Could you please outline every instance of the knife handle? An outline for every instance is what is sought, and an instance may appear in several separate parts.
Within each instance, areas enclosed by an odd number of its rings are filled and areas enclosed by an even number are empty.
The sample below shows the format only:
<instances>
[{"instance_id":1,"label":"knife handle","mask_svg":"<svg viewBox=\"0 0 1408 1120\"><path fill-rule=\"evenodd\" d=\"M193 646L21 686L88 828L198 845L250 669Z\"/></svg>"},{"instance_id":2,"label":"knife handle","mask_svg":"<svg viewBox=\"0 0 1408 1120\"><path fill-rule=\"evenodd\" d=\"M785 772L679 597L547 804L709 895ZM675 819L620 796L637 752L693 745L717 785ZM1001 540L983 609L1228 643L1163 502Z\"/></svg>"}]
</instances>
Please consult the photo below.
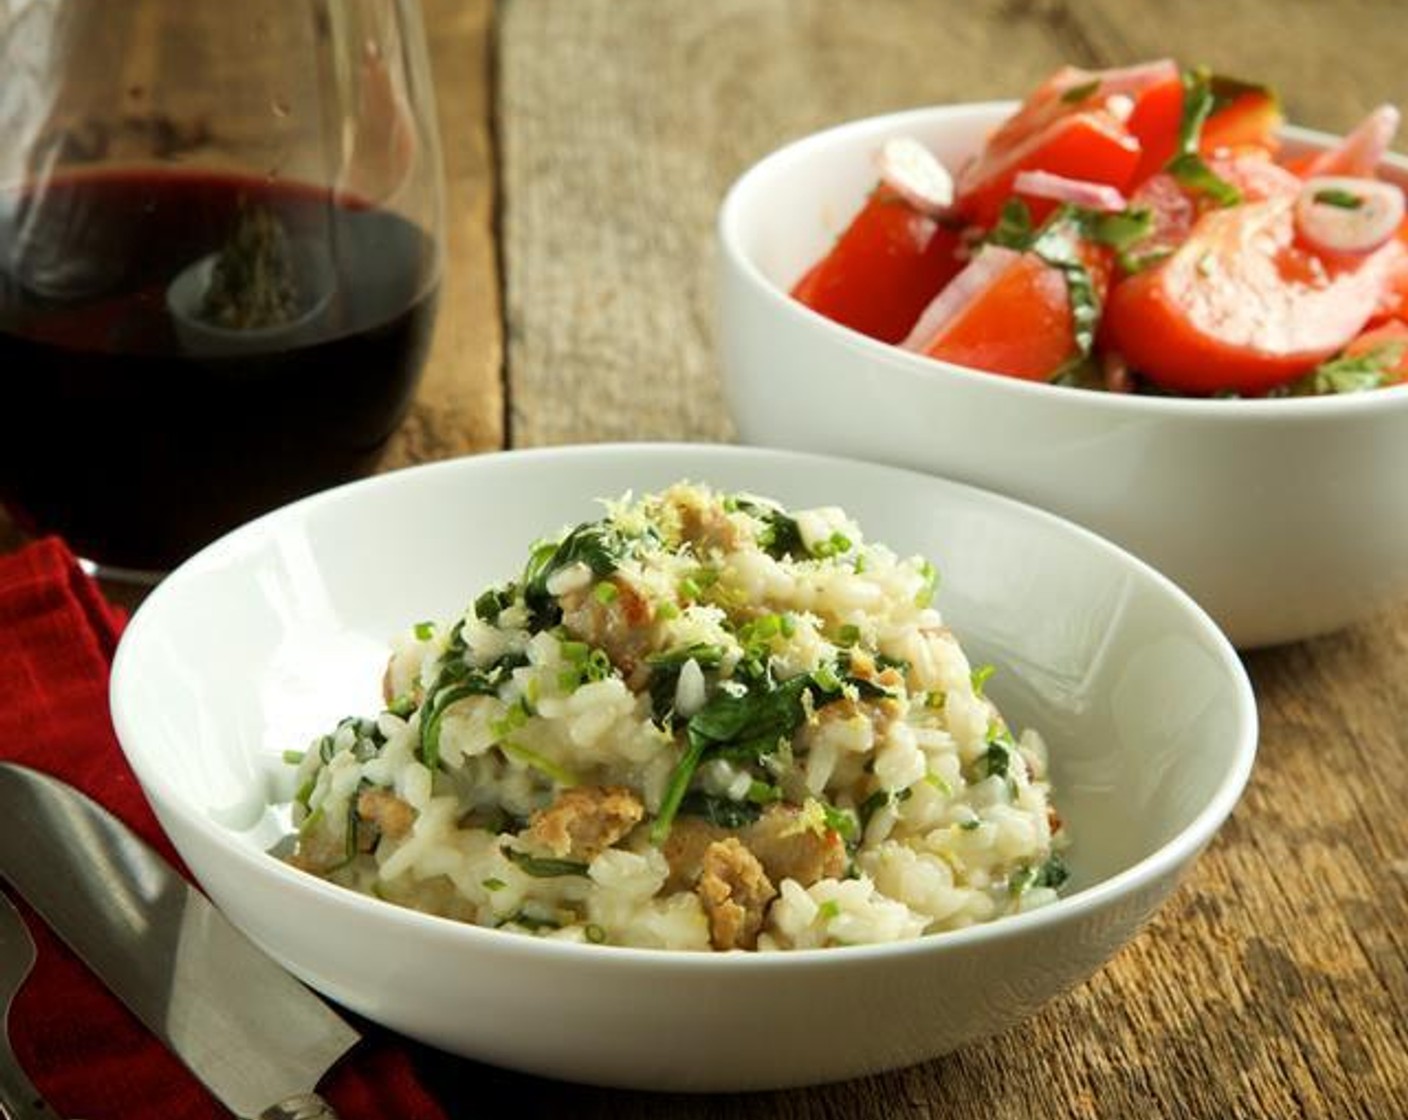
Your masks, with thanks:
<instances>
[{"instance_id":1,"label":"knife handle","mask_svg":"<svg viewBox=\"0 0 1408 1120\"><path fill-rule=\"evenodd\" d=\"M338 1120L337 1114L331 1106L314 1092L292 1096L262 1112L258 1120Z\"/></svg>"}]
</instances>

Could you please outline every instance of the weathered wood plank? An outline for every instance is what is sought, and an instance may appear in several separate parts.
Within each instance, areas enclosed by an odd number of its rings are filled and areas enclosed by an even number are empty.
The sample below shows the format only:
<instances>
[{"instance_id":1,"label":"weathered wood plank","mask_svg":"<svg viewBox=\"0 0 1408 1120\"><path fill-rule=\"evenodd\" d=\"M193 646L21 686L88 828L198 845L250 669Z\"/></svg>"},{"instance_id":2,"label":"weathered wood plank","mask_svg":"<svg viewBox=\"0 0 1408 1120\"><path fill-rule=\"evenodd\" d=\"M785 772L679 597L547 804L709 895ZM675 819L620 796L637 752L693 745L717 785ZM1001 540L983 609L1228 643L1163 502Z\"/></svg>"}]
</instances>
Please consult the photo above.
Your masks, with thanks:
<instances>
[{"instance_id":1,"label":"weathered wood plank","mask_svg":"<svg viewBox=\"0 0 1408 1120\"><path fill-rule=\"evenodd\" d=\"M503 5L498 113L504 193L503 233L513 441L527 445L610 439L722 439L730 434L713 360L713 218L726 187L749 163L786 140L838 120L932 101L1013 93L1062 58L1043 21L1013 16L1002 3L925 5L894 0L853 6L810 0L782 4L732 0L702 4L648 0L511 1Z\"/></svg>"}]
</instances>

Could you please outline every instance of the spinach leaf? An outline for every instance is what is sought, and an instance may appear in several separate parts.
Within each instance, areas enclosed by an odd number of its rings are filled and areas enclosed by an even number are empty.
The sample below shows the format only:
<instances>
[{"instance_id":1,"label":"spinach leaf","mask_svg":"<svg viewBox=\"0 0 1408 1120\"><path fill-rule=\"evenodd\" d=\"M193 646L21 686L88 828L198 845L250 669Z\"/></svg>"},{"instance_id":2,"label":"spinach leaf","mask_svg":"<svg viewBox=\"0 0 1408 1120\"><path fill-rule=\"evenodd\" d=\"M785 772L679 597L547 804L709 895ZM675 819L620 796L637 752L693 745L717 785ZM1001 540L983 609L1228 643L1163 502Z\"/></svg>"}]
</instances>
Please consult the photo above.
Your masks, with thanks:
<instances>
[{"instance_id":1,"label":"spinach leaf","mask_svg":"<svg viewBox=\"0 0 1408 1120\"><path fill-rule=\"evenodd\" d=\"M988 743L988 750L984 756L985 762L985 772L987 776L1007 777L1010 766L1010 751L1005 745L995 739Z\"/></svg>"},{"instance_id":2,"label":"spinach leaf","mask_svg":"<svg viewBox=\"0 0 1408 1120\"><path fill-rule=\"evenodd\" d=\"M540 878L551 878L571 875L586 876L588 872L588 866L585 862L545 857L536 857L509 847L500 849L506 858L531 877Z\"/></svg>"},{"instance_id":3,"label":"spinach leaf","mask_svg":"<svg viewBox=\"0 0 1408 1120\"><path fill-rule=\"evenodd\" d=\"M522 578L523 596L530 613L530 628L535 632L556 624L561 619L561 611L547 586L553 575L577 563L585 564L597 580L616 571L626 554L626 543L617 529L607 521L581 523L555 545L550 542L537 546L531 554Z\"/></svg>"},{"instance_id":4,"label":"spinach leaf","mask_svg":"<svg viewBox=\"0 0 1408 1120\"><path fill-rule=\"evenodd\" d=\"M653 717L657 725L664 726L673 713L674 703L680 673L685 663L692 659L703 669L716 668L721 662L723 651L719 646L702 643L687 646L648 657L646 663L650 670L648 689L651 699Z\"/></svg>"},{"instance_id":5,"label":"spinach leaf","mask_svg":"<svg viewBox=\"0 0 1408 1120\"><path fill-rule=\"evenodd\" d=\"M1039 228L1033 229L1028 207L1019 199L1011 199L1005 204L998 224L984 241L1021 252L1031 252L1060 272L1065 282L1072 315L1074 341L1080 355L1091 353L1100 314L1099 300L1089 271L1078 253L1075 234L1081 234L1074 207L1060 206Z\"/></svg>"},{"instance_id":6,"label":"spinach leaf","mask_svg":"<svg viewBox=\"0 0 1408 1120\"><path fill-rule=\"evenodd\" d=\"M469 665L460 658L451 658L446 661L421 707L420 738L421 761L433 771L439 764L439 742L443 717L447 709L456 702L475 695L497 696L498 689L509 677L514 669L528 664L526 654L512 652L504 655L487 667L477 668Z\"/></svg>"},{"instance_id":7,"label":"spinach leaf","mask_svg":"<svg viewBox=\"0 0 1408 1120\"><path fill-rule=\"evenodd\" d=\"M735 801L729 798L711 795L697 790L689 793L682 799L678 808L678 815L698 816L719 827L729 829L739 829L758 820L763 807L751 801Z\"/></svg>"},{"instance_id":8,"label":"spinach leaf","mask_svg":"<svg viewBox=\"0 0 1408 1120\"><path fill-rule=\"evenodd\" d=\"M812 683L809 674L800 674L777 685L766 679L738 694L722 689L717 690L703 708L689 719L686 730L690 744L724 757L753 761L775 751L780 741L791 736L805 716L801 696Z\"/></svg>"}]
</instances>

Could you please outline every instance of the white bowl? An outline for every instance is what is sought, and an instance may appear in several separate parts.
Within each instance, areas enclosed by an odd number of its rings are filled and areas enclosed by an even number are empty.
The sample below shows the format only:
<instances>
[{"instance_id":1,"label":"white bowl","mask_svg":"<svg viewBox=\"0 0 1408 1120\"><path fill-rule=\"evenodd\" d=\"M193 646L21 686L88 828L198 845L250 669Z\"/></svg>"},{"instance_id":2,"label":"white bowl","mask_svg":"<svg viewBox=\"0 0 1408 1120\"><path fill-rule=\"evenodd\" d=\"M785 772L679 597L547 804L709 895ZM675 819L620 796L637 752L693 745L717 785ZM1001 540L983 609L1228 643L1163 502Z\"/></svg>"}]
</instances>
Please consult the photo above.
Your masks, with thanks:
<instances>
[{"instance_id":1,"label":"white bowl","mask_svg":"<svg viewBox=\"0 0 1408 1120\"><path fill-rule=\"evenodd\" d=\"M211 545L160 583L130 621L113 666L112 709L122 747L167 832L199 881L229 917L308 984L363 1015L444 1050L536 1074L612 1086L686 1090L747 1090L832 1081L918 1062L1006 1028L1090 974L1136 932L1234 807L1255 753L1256 709L1248 680L1233 650L1203 611L1158 573L1083 529L1014 501L918 473L804 455L732 447L631 445L486 455L384 475L315 496L258 520ZM601 512L594 499L658 488L683 478L770 495L791 505L840 504L857 517L868 538L931 557L942 575L937 605L977 659L1001 667L987 687L1016 727L1039 727L1050 741L1057 802L1073 836L1067 896L1046 908L965 930L894 945L764 954L690 954L551 942L427 916L331 885L264 854L283 831L269 801L289 792L283 750L300 747L344 715L375 711L388 639L414 621L458 613L486 585L517 574L531 541Z\"/></svg>"},{"instance_id":2,"label":"white bowl","mask_svg":"<svg viewBox=\"0 0 1408 1120\"><path fill-rule=\"evenodd\" d=\"M1408 595L1408 386L1337 397L1260 400L1203 400L1128 396L1020 381L906 352L838 325L789 298L788 290L848 223L874 182L874 152L888 136L913 135L955 168L1015 106L1010 102L922 109L854 122L806 137L763 158L734 184L721 209L720 350L727 399L740 436L746 442L850 456L926 470L1018 497L1080 522L1141 556L1186 588L1244 649L1295 640L1343 627ZM1323 134L1287 128L1288 150L1330 142ZM1384 173L1408 185L1408 161L1393 156Z\"/></svg>"}]
</instances>

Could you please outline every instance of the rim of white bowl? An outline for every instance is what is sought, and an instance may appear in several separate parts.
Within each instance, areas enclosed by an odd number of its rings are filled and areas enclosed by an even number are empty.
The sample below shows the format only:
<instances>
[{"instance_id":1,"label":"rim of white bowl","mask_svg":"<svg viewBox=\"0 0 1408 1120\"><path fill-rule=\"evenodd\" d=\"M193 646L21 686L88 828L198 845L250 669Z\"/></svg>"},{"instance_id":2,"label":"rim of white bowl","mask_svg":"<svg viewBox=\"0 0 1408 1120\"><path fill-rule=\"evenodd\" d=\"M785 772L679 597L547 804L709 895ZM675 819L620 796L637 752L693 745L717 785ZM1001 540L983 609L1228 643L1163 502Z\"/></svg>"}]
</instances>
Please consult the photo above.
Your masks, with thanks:
<instances>
[{"instance_id":1,"label":"rim of white bowl","mask_svg":"<svg viewBox=\"0 0 1408 1120\"><path fill-rule=\"evenodd\" d=\"M918 471L837 456L726 444L642 442L575 445L483 453L394 470L313 494L257 518L211 543L168 575L136 610L127 625L113 660L109 694L112 718L124 755L146 790L155 792L167 810L258 874L390 923L407 923L430 936L504 953L557 954L610 967L629 967L642 962L686 968L808 968L894 955L924 954L979 941L995 941L1076 919L1168 877L1199 855L1234 809L1250 777L1257 749L1259 723L1254 690L1239 656L1209 615L1182 589L1147 563L1090 530L1032 505L967 484ZM1117 556L1135 573L1152 582L1187 614L1195 631L1209 643L1235 687L1238 726L1227 756L1227 769L1207 803L1174 837L1129 867L1043 907L968 927L895 942L772 952L708 952L575 943L509 933L403 907L328 882L251 847L210 816L186 805L163 773L125 745L134 737L137 718L128 708L122 687L135 649L159 615L165 591L209 566L221 564L223 554L243 539L268 532L270 523L298 517L304 509L347 500L352 492L405 485L411 476L472 470L472 463L511 459L572 461L614 457L653 460L676 455L754 459L764 468L767 462L824 463L923 480L924 484L959 491L1046 523L1094 548Z\"/></svg>"},{"instance_id":2,"label":"rim of white bowl","mask_svg":"<svg viewBox=\"0 0 1408 1120\"><path fill-rule=\"evenodd\" d=\"M840 324L801 304L766 276L743 247L742 218L759 206L759 184L777 169L826 148L864 138L901 134L919 122L992 117L994 124L1020 104L1014 100L994 100L912 108L847 121L801 137L776 148L748 167L727 190L716 220L716 235L727 259L785 315L801 319L845 347L871 355L916 377L938 380L983 378L995 393L1068 402L1057 407L1087 407L1168 415L1195 415L1201 420L1231 423L1279 417L1299 422L1328 413L1339 414L1396 407L1408 408L1408 381L1367 391L1307 397L1225 399L1114 393L1010 377L909 352ZM1295 149L1325 148L1339 139L1333 133L1287 124L1278 133ZM1379 164L1408 192L1408 157L1390 151Z\"/></svg>"}]
</instances>

